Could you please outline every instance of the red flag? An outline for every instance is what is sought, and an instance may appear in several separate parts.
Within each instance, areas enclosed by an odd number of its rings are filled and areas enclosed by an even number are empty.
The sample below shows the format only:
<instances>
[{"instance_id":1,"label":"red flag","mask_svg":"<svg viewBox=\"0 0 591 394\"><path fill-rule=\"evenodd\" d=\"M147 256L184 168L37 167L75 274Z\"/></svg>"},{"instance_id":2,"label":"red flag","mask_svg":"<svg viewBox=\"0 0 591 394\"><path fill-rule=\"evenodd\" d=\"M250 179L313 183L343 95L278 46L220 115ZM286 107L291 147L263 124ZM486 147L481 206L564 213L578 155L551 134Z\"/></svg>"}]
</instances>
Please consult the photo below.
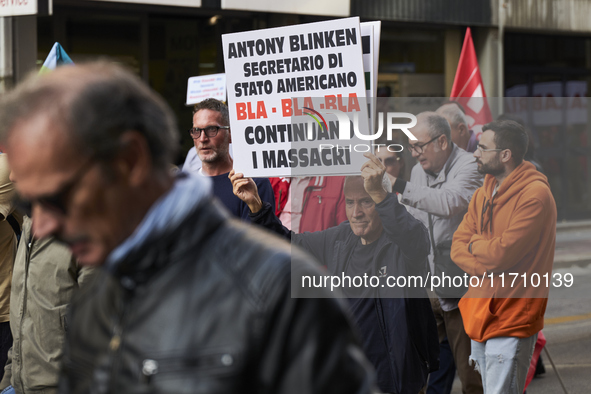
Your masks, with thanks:
<instances>
[{"instance_id":1,"label":"red flag","mask_svg":"<svg viewBox=\"0 0 591 394\"><path fill-rule=\"evenodd\" d=\"M468 126L472 129L479 139L483 125L493 120L491 113L490 108L486 99L486 95L479 68L470 29L468 26L466 33L451 93L450 98L462 104L466 112L466 117L468 121Z\"/></svg>"}]
</instances>

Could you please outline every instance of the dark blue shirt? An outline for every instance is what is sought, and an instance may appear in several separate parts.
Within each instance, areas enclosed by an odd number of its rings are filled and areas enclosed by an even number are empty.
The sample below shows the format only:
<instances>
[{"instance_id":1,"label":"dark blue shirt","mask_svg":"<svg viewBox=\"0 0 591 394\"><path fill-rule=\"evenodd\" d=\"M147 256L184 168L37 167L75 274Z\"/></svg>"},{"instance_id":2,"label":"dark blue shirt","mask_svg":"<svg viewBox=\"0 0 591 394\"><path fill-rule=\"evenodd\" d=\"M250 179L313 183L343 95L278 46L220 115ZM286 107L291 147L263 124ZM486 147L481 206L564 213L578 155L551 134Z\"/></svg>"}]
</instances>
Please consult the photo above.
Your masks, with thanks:
<instances>
[{"instance_id":1,"label":"dark blue shirt","mask_svg":"<svg viewBox=\"0 0 591 394\"><path fill-rule=\"evenodd\" d=\"M246 203L245 203L233 194L233 189L232 184L228 176L229 172L221 175L208 177L212 180L213 189L213 193L226 207L233 215L240 218L245 221L250 222L250 210ZM263 202L269 202L275 208L275 203L273 191L270 182L267 178L253 178L257 186L259 195Z\"/></svg>"}]
</instances>

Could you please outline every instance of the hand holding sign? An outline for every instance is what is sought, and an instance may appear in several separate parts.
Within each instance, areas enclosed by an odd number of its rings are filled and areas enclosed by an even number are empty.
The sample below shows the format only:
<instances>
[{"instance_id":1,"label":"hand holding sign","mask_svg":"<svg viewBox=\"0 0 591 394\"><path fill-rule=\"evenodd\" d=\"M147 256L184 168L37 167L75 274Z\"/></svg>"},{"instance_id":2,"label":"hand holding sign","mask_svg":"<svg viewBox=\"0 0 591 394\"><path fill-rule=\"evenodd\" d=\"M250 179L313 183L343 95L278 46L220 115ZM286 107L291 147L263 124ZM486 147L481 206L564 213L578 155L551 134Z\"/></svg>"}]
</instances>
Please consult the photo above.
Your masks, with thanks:
<instances>
[{"instance_id":1,"label":"hand holding sign","mask_svg":"<svg viewBox=\"0 0 591 394\"><path fill-rule=\"evenodd\" d=\"M252 178L245 178L242 173L237 173L232 169L228 176L232 183L233 187L233 192L236 196L247 204L252 213L258 212L263 207L262 201L258 193L258 189L255 182Z\"/></svg>"},{"instance_id":2,"label":"hand holding sign","mask_svg":"<svg viewBox=\"0 0 591 394\"><path fill-rule=\"evenodd\" d=\"M361 175L364 181L364 187L366 191L374 201L377 204L383 201L387 197L388 193L384 188L383 181L386 168L380 160L374 155L368 152L363 155L370 160L363 164L361 168Z\"/></svg>"}]
</instances>

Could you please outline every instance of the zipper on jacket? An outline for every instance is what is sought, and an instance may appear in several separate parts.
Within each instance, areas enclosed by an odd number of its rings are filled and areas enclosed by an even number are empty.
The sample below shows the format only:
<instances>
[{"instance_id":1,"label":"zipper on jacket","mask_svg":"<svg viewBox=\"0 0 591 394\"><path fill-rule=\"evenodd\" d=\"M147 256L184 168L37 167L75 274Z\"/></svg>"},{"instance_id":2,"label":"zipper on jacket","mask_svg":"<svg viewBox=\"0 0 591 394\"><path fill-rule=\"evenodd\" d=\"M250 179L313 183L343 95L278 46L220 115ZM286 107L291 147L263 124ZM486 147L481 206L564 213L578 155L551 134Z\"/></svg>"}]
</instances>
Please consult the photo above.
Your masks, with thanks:
<instances>
[{"instance_id":1,"label":"zipper on jacket","mask_svg":"<svg viewBox=\"0 0 591 394\"><path fill-rule=\"evenodd\" d=\"M110 380L108 385L110 393L116 393L115 384L117 381L118 372L120 372L119 364L121 359L123 330L125 323L125 319L127 315L131 302L133 291L126 288L123 289L124 294L121 303L121 311L116 318L112 331L112 335L109 344L109 357L112 361L111 363Z\"/></svg>"},{"instance_id":2,"label":"zipper on jacket","mask_svg":"<svg viewBox=\"0 0 591 394\"><path fill-rule=\"evenodd\" d=\"M18 349L17 361L18 365L18 373L12 375L13 379L12 380L19 386L17 391L21 391L24 392L24 386L21 378L22 374L22 347L23 341L22 337L25 311L27 307L28 287L29 270L31 254L31 250L34 240L31 234L27 234L29 238L23 241L26 242L25 255L25 271L22 303L19 312L19 326ZM14 351L13 353L13 365L14 363ZM15 372L15 368L12 368L12 372Z\"/></svg>"},{"instance_id":3,"label":"zipper on jacket","mask_svg":"<svg viewBox=\"0 0 591 394\"><path fill-rule=\"evenodd\" d=\"M388 337L388 333L386 325L386 321L382 307L381 302L381 298L374 298L374 305L380 327L380 331L385 348L386 346L387 363L390 374L392 384L392 388L396 389L399 385L392 361L391 352L390 342Z\"/></svg>"}]
</instances>

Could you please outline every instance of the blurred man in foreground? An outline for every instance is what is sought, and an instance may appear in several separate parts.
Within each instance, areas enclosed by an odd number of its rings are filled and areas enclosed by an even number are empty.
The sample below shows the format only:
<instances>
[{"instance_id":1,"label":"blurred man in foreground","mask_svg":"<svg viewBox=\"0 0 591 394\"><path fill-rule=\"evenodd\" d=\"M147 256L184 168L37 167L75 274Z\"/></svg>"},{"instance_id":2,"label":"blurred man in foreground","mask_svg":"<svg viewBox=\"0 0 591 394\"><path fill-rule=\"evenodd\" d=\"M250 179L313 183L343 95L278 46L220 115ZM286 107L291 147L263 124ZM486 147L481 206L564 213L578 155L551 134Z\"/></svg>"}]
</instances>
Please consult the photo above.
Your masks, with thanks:
<instances>
[{"instance_id":1,"label":"blurred man in foreground","mask_svg":"<svg viewBox=\"0 0 591 394\"><path fill-rule=\"evenodd\" d=\"M49 75L27 80L0 102L0 132L6 148L18 192L33 205L33 231L39 239L53 235L64 241L82 264L103 268L85 295L73 301L68 330L60 391L66 393L189 393L368 393L371 385L366 364L340 304L332 298L304 299L291 284L290 276L317 274L310 257L293 250L281 241L229 219L225 209L211 199L209 178L183 175L175 179L168 170L178 138L171 110L142 81L116 66L100 63L58 69ZM307 296L326 296L326 290L318 289Z\"/></svg>"}]
</instances>

